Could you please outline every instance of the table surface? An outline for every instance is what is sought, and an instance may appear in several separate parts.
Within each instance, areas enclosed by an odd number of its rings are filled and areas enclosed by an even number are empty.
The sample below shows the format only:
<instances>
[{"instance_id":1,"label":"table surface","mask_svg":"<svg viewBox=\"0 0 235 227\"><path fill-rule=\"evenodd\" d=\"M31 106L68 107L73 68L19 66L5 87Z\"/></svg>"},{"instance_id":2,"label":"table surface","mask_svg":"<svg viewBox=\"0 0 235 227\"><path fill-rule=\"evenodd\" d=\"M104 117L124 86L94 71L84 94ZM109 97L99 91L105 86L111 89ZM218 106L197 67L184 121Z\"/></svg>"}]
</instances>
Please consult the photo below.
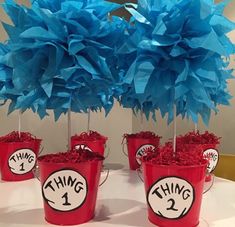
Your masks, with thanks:
<instances>
[{"instance_id":1,"label":"table surface","mask_svg":"<svg viewBox=\"0 0 235 227\"><path fill-rule=\"evenodd\" d=\"M144 188L143 184L138 177L135 171L131 171L114 164L109 166L111 170L107 181L100 187L98 197L96 213L95 219L85 224L79 225L81 227L124 227L128 226L143 227L154 227L147 219L147 213ZM43 207L40 186L40 182L36 179L26 181L9 183L0 181L0 227L43 227L54 226L47 223L44 219ZM205 194L204 193L199 227L231 227L235 226L235 182L219 178L215 178L214 186ZM101 178L105 178L105 173L102 173Z\"/></svg>"}]
</instances>

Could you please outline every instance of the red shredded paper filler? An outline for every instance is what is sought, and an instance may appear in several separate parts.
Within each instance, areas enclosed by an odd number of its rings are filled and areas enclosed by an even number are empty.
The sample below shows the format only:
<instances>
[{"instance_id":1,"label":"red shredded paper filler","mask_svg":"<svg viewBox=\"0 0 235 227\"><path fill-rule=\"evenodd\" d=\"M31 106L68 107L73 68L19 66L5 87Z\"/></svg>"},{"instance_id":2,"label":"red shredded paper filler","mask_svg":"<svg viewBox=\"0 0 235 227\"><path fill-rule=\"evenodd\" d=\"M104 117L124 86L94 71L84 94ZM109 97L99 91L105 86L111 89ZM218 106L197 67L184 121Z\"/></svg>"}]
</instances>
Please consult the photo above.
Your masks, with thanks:
<instances>
[{"instance_id":1,"label":"red shredded paper filler","mask_svg":"<svg viewBox=\"0 0 235 227\"><path fill-rule=\"evenodd\" d=\"M204 163L208 161L207 160L203 158L203 155L199 146L191 146L189 145L185 146L185 144L181 143L177 143L176 153L174 154L173 150L173 146L171 142L169 142L156 150L152 149L154 148L149 148L149 149L142 158L142 162L145 162L156 165L167 165L188 166L206 164Z\"/></svg>"},{"instance_id":2,"label":"red shredded paper filler","mask_svg":"<svg viewBox=\"0 0 235 227\"><path fill-rule=\"evenodd\" d=\"M79 135L76 135L72 136L72 139L77 140L89 141L102 140L106 141L108 138L95 131L91 131L91 130L87 132L83 132Z\"/></svg>"},{"instance_id":3,"label":"red shredded paper filler","mask_svg":"<svg viewBox=\"0 0 235 227\"><path fill-rule=\"evenodd\" d=\"M142 131L137 133L131 134L124 134L124 136L122 137L127 138L136 138L151 139L158 139L160 142L161 137L157 135L153 132L149 131Z\"/></svg>"},{"instance_id":4,"label":"red shredded paper filler","mask_svg":"<svg viewBox=\"0 0 235 227\"><path fill-rule=\"evenodd\" d=\"M19 137L19 133L18 131L14 131L4 136L1 136L0 138L0 142L4 143L17 142L27 142L37 139L37 138L30 133L28 132L21 132Z\"/></svg>"},{"instance_id":5,"label":"red shredded paper filler","mask_svg":"<svg viewBox=\"0 0 235 227\"><path fill-rule=\"evenodd\" d=\"M205 133L200 134L198 130L197 132L188 132L187 134L183 135L177 137L177 143L192 144L220 144L220 141L221 137L219 137L214 134L207 131L203 132Z\"/></svg>"},{"instance_id":6,"label":"red shredded paper filler","mask_svg":"<svg viewBox=\"0 0 235 227\"><path fill-rule=\"evenodd\" d=\"M84 162L95 161L104 160L104 157L99 154L95 152L91 152L84 149L80 149L76 150L72 150L67 152L60 152L60 153L44 155L44 156L38 158L39 162L40 161L51 163L80 163Z\"/></svg>"}]
</instances>

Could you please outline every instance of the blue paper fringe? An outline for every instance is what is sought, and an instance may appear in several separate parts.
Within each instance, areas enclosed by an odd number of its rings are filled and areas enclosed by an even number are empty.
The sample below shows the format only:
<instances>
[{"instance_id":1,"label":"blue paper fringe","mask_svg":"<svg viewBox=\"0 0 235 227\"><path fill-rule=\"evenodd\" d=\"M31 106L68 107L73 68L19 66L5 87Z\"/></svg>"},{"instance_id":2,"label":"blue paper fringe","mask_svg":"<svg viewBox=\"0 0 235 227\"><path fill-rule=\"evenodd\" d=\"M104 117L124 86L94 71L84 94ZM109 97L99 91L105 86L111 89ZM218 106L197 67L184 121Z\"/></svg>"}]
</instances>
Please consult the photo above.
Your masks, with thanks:
<instances>
[{"instance_id":1,"label":"blue paper fringe","mask_svg":"<svg viewBox=\"0 0 235 227\"><path fill-rule=\"evenodd\" d=\"M8 45L10 49L8 59L8 67L14 69L11 80L15 90L20 95L13 99L9 109L9 113L19 108L23 111L29 108L38 113L41 118L47 115L47 110L54 110L55 118L58 119L61 114L66 112L70 109L74 112L78 112L97 111L103 108L107 115L113 106L114 97L119 91L117 84L119 78L116 58L114 52L121 45L127 22L119 17L109 16L109 13L119 8L120 5L101 0L97 1L91 0L38 0L32 2L32 7L28 8L17 4L10 0L7 0L3 6L10 17L14 25L3 24L9 36Z\"/></svg>"},{"instance_id":2,"label":"blue paper fringe","mask_svg":"<svg viewBox=\"0 0 235 227\"><path fill-rule=\"evenodd\" d=\"M166 0L162 1L146 0L139 0L138 5L132 4L126 4L126 8L132 15L131 21L134 25L128 39L119 50L120 68L126 72L123 85L124 89L120 102L124 107L131 108L136 111L142 110L148 118L151 112L155 118L155 111L159 110L163 118L168 113L168 124L174 119L174 104L176 107L177 114L183 117L191 118L196 124L198 121L199 114L207 126L208 124L212 110L218 112L217 105L228 105L231 97L228 91L227 84L227 80L232 78L232 70L227 69L229 62L229 56L234 53L234 46L226 34L235 28L235 24L223 16L223 12L226 2L216 4L211 0Z\"/></svg>"}]
</instances>

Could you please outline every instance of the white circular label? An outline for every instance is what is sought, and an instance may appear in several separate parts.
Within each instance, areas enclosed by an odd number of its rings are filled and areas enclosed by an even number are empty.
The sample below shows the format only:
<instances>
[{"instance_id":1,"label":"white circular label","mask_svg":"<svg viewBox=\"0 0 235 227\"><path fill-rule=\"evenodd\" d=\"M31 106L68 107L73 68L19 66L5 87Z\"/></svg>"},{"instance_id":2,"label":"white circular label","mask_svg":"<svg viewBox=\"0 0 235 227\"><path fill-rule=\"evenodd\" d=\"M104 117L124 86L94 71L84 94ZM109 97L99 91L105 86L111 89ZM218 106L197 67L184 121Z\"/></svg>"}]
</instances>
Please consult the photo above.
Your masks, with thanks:
<instances>
[{"instance_id":1,"label":"white circular label","mask_svg":"<svg viewBox=\"0 0 235 227\"><path fill-rule=\"evenodd\" d=\"M204 158L206 158L209 162L207 168L208 172L211 173L216 167L218 163L219 158L219 154L217 150L213 149L208 149L204 151L203 154Z\"/></svg>"},{"instance_id":2,"label":"white circular label","mask_svg":"<svg viewBox=\"0 0 235 227\"><path fill-rule=\"evenodd\" d=\"M146 144L144 145L143 145L137 150L136 155L136 160L139 165L141 165L141 161L140 158L144 155L145 151L149 149L150 148L155 149L155 146L154 146L150 144Z\"/></svg>"},{"instance_id":3,"label":"white circular label","mask_svg":"<svg viewBox=\"0 0 235 227\"><path fill-rule=\"evenodd\" d=\"M36 163L36 154L30 149L21 149L16 151L9 157L8 162L8 164L10 169L14 174L21 175L25 174L31 171L34 167Z\"/></svg>"},{"instance_id":4,"label":"white circular label","mask_svg":"<svg viewBox=\"0 0 235 227\"><path fill-rule=\"evenodd\" d=\"M42 192L44 200L48 203L49 206L56 210L61 211L70 211L79 208L85 201L87 194L88 189L86 179L79 173L73 170L66 170L64 169L51 174L44 183L42 187Z\"/></svg>"},{"instance_id":5,"label":"white circular label","mask_svg":"<svg viewBox=\"0 0 235 227\"><path fill-rule=\"evenodd\" d=\"M161 179L154 183L148 193L147 197L148 203L151 208L156 215L169 219L180 219L188 213L191 208L194 201L194 189L190 183L183 179L178 177L167 177Z\"/></svg>"},{"instance_id":6,"label":"white circular label","mask_svg":"<svg viewBox=\"0 0 235 227\"><path fill-rule=\"evenodd\" d=\"M80 149L88 151L93 152L87 145L83 144L79 144L75 146L75 149L79 150Z\"/></svg>"}]
</instances>

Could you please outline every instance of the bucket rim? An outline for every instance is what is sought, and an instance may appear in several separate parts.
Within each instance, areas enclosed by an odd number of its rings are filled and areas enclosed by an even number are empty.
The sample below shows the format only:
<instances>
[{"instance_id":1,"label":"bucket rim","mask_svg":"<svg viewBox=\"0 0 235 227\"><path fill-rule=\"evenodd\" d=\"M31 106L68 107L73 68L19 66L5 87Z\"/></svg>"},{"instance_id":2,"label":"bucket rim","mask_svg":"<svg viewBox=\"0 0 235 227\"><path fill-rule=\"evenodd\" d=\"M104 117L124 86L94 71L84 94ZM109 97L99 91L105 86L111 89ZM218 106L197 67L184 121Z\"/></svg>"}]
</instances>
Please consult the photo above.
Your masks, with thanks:
<instances>
[{"instance_id":1,"label":"bucket rim","mask_svg":"<svg viewBox=\"0 0 235 227\"><path fill-rule=\"evenodd\" d=\"M64 167L66 165L71 165L75 166L84 164L91 163L103 162L105 159L105 157L99 154L100 158L101 157L103 158L99 160L98 159L92 160L88 160L77 163L71 162L49 162L42 160L41 159L48 155L49 155L51 154L47 154L43 155L37 158L37 162L40 164L53 165L62 166Z\"/></svg>"},{"instance_id":2,"label":"bucket rim","mask_svg":"<svg viewBox=\"0 0 235 227\"><path fill-rule=\"evenodd\" d=\"M185 145L199 145L212 146L218 147L220 144L218 143L182 143Z\"/></svg>"},{"instance_id":3,"label":"bucket rim","mask_svg":"<svg viewBox=\"0 0 235 227\"><path fill-rule=\"evenodd\" d=\"M135 136L131 135L125 135L124 138L129 139L159 139L160 141L161 137L157 135L153 137L148 138L144 137Z\"/></svg>"},{"instance_id":4,"label":"bucket rim","mask_svg":"<svg viewBox=\"0 0 235 227\"><path fill-rule=\"evenodd\" d=\"M86 140L82 139L84 140L76 139L70 139L76 142L80 142L78 143L83 142L85 143L90 142L102 142L104 145L106 143L107 139L95 139L93 140L91 139L89 140L90 139Z\"/></svg>"},{"instance_id":5,"label":"bucket rim","mask_svg":"<svg viewBox=\"0 0 235 227\"><path fill-rule=\"evenodd\" d=\"M142 160L142 163L141 168L144 165L149 166L163 168L169 168L180 169L195 168L204 167L205 165L205 168L208 164L208 160L207 159L203 159L203 163L199 164L189 165L179 165L173 164L175 165L170 165L156 164L150 163L147 161Z\"/></svg>"},{"instance_id":6,"label":"bucket rim","mask_svg":"<svg viewBox=\"0 0 235 227\"><path fill-rule=\"evenodd\" d=\"M20 143L24 144L28 143L27 144L34 142L42 142L42 139L35 138L37 139L33 139L29 141L18 141L6 142L0 141L0 145L3 144L7 145L8 144L22 144Z\"/></svg>"}]
</instances>

